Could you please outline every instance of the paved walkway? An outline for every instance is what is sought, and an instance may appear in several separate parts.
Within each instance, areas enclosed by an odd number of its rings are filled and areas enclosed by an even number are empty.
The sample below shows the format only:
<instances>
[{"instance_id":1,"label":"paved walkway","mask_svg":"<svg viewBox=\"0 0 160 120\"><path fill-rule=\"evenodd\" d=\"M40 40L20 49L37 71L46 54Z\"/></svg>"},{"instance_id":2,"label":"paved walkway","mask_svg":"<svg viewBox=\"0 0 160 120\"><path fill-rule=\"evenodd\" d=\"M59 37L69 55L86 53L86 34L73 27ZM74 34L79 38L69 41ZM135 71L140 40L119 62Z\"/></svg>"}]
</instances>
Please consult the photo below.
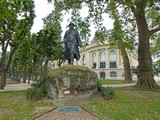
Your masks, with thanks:
<instances>
[{"instance_id":1,"label":"paved walkway","mask_svg":"<svg viewBox=\"0 0 160 120\"><path fill-rule=\"evenodd\" d=\"M137 83L132 83L128 84L120 84L108 85L102 85L105 87L111 87L115 88L122 87L133 86Z\"/></svg>"},{"instance_id":2,"label":"paved walkway","mask_svg":"<svg viewBox=\"0 0 160 120\"><path fill-rule=\"evenodd\" d=\"M0 92L3 91L12 91L25 90L32 87L31 86L31 85L26 83L23 83L19 84L12 84L8 85L3 89L5 90L0 90Z\"/></svg>"},{"instance_id":3,"label":"paved walkway","mask_svg":"<svg viewBox=\"0 0 160 120\"><path fill-rule=\"evenodd\" d=\"M115 88L122 87L133 86L137 83L127 83L125 84L120 84L108 85L103 85L104 87L108 87L109 86ZM160 80L156 80L156 82L160 87Z\"/></svg>"}]
</instances>

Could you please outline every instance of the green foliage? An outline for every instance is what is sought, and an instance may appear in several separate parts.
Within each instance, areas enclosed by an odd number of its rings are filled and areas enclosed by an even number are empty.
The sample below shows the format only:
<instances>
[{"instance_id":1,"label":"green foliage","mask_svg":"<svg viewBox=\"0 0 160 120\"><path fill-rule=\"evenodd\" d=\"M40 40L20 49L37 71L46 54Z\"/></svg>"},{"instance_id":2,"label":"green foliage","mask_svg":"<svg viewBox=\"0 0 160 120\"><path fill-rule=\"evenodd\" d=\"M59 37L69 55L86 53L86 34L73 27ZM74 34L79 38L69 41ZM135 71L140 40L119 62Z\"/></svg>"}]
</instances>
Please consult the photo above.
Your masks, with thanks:
<instances>
[{"instance_id":1,"label":"green foliage","mask_svg":"<svg viewBox=\"0 0 160 120\"><path fill-rule=\"evenodd\" d=\"M102 96L105 98L103 99L109 100L113 99L115 97L115 93L113 88L111 87L103 87L101 88Z\"/></svg>"},{"instance_id":2,"label":"green foliage","mask_svg":"<svg viewBox=\"0 0 160 120\"><path fill-rule=\"evenodd\" d=\"M27 98L31 100L39 100L46 94L42 93L44 92L43 88L35 87L31 87L33 88L29 88L26 93Z\"/></svg>"},{"instance_id":3,"label":"green foliage","mask_svg":"<svg viewBox=\"0 0 160 120\"><path fill-rule=\"evenodd\" d=\"M26 93L26 97L31 100L40 100L45 94L46 96L46 86L45 81L47 80L43 79L40 79L38 80L33 83L31 88L27 89Z\"/></svg>"},{"instance_id":4,"label":"green foliage","mask_svg":"<svg viewBox=\"0 0 160 120\"><path fill-rule=\"evenodd\" d=\"M46 68L48 60L58 60L59 63L58 64L59 66L62 62L63 58L62 56L64 51L62 46L62 42L60 41L60 37L61 29L60 25L57 21L58 18L51 19L53 18L51 17L55 15L53 13L43 19L44 23L45 24L43 29L42 29L37 33L35 33L31 35L31 33L27 34L23 39L24 39L19 47L19 49L17 50L12 63L12 67L10 70L12 73L12 75L17 74L26 75L24 74L32 75L36 75L45 74L45 72L44 68Z\"/></svg>"},{"instance_id":5,"label":"green foliage","mask_svg":"<svg viewBox=\"0 0 160 120\"><path fill-rule=\"evenodd\" d=\"M159 48L160 44L160 32L155 33L157 34L152 35L151 40L151 48L152 56L155 57L153 58L157 60L160 59L160 46Z\"/></svg>"},{"instance_id":6,"label":"green foliage","mask_svg":"<svg viewBox=\"0 0 160 120\"><path fill-rule=\"evenodd\" d=\"M101 81L98 81L98 89L102 94L103 98L106 100L110 100L114 98L115 98L115 93L113 88L111 87L106 87L102 86Z\"/></svg>"},{"instance_id":7,"label":"green foliage","mask_svg":"<svg viewBox=\"0 0 160 120\"><path fill-rule=\"evenodd\" d=\"M2 80L0 78L0 86L2 90L3 88L5 79L3 79L3 78L7 77L5 75L8 70L12 61L14 54L24 39L27 34L29 33L31 28L33 24L33 21L35 17L34 5L34 1L32 0L1 0L0 3L0 43L2 47L1 56L1 68L4 72L5 74L3 74ZM8 52L6 52L9 46L10 46L10 53L8 59L6 58L6 53ZM7 62L5 64L6 59L7 59Z\"/></svg>"},{"instance_id":8,"label":"green foliage","mask_svg":"<svg viewBox=\"0 0 160 120\"><path fill-rule=\"evenodd\" d=\"M157 60L157 61L153 63L153 68L155 76L156 75L160 75L160 60Z\"/></svg>"}]
</instances>

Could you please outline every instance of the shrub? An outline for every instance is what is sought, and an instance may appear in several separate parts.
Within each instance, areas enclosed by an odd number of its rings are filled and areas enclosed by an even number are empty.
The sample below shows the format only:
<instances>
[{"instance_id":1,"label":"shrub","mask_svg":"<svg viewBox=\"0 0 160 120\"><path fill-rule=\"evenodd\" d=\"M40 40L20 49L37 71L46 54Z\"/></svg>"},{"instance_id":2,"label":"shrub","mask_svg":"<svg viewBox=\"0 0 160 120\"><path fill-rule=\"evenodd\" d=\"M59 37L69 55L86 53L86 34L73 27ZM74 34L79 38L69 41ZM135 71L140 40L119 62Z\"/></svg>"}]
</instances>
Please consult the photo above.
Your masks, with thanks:
<instances>
[{"instance_id":1,"label":"shrub","mask_svg":"<svg viewBox=\"0 0 160 120\"><path fill-rule=\"evenodd\" d=\"M115 97L115 93L113 88L111 87L106 87L102 86L102 85L99 80L98 85L98 91L100 91L101 92L104 99L109 100L113 99Z\"/></svg>"},{"instance_id":2,"label":"shrub","mask_svg":"<svg viewBox=\"0 0 160 120\"><path fill-rule=\"evenodd\" d=\"M115 93L113 88L111 87L102 87L102 92L101 90L103 98L107 100L113 99L115 97Z\"/></svg>"},{"instance_id":3,"label":"shrub","mask_svg":"<svg viewBox=\"0 0 160 120\"><path fill-rule=\"evenodd\" d=\"M46 90L46 86L45 81L47 80L43 79L40 79L36 81L31 85L32 87L28 89L27 88L26 96L28 99L33 100L39 100L47 93Z\"/></svg>"}]
</instances>

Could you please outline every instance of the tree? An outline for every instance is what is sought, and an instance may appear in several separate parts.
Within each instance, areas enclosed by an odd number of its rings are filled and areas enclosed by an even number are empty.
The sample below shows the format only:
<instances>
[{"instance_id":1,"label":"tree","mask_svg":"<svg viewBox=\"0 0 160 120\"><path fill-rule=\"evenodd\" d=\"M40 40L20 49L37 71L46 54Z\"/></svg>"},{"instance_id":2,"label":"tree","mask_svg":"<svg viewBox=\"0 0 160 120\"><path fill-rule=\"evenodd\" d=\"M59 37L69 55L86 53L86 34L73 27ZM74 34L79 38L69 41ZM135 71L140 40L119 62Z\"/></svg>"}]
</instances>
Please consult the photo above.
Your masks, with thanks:
<instances>
[{"instance_id":1,"label":"tree","mask_svg":"<svg viewBox=\"0 0 160 120\"><path fill-rule=\"evenodd\" d=\"M2 46L1 65L1 74L0 85L0 89L4 89L5 82L6 78L6 74L10 66L10 64L12 60L13 55L18 48L26 34L29 32L33 24L33 20L35 16L34 11L34 4L33 0L2 0L0 3L0 10L1 8L0 15L0 41ZM9 58L6 64L4 62L6 58L6 52L9 45L10 45L11 49Z\"/></svg>"},{"instance_id":2,"label":"tree","mask_svg":"<svg viewBox=\"0 0 160 120\"><path fill-rule=\"evenodd\" d=\"M147 0L143 0L128 2L122 1L124 0L119 0L119 3L126 5L131 9L134 15L136 21L138 33L138 39L139 43L138 50L138 63L139 61L138 70L138 81L136 85L136 86L144 88L158 88L158 86L155 81L153 77L152 63L150 47L150 37L156 32L160 30L160 27L158 21L158 19L155 15L157 21L153 20L153 18L148 18L148 22L146 17L148 12L147 9L150 11L155 12L158 14L156 2L154 2ZM149 22L152 23L150 27L149 25L150 25ZM152 14L151 16L153 17Z\"/></svg>"},{"instance_id":3,"label":"tree","mask_svg":"<svg viewBox=\"0 0 160 120\"><path fill-rule=\"evenodd\" d=\"M62 46L63 42L59 40L60 41L56 41L56 45L58 46L55 46L54 60L57 60L57 63L60 68L61 65L64 61L64 48Z\"/></svg>"},{"instance_id":4,"label":"tree","mask_svg":"<svg viewBox=\"0 0 160 120\"><path fill-rule=\"evenodd\" d=\"M49 60L52 60L56 58L57 56L56 57L57 52L56 54L56 49L58 46L58 42L60 39L60 30L61 32L60 26L56 23L47 23L44 28L37 33L36 43L37 46L35 50L36 51L36 55L35 57L37 62L38 60L39 64L40 65L44 67L44 72L42 76L45 77L47 73L47 67Z\"/></svg>"},{"instance_id":5,"label":"tree","mask_svg":"<svg viewBox=\"0 0 160 120\"><path fill-rule=\"evenodd\" d=\"M33 57L33 46L32 42L31 33L28 33L24 38L24 39L15 53L13 57L13 58L10 69L11 74L10 76L14 79L19 79L19 81L22 77L23 79L22 83L26 83L27 78L28 76L28 83L30 83L31 76L33 65L33 61L32 63Z\"/></svg>"},{"instance_id":6,"label":"tree","mask_svg":"<svg viewBox=\"0 0 160 120\"><path fill-rule=\"evenodd\" d=\"M64 60L63 57L64 53L64 49L62 45L63 42L61 40L61 36L60 36L62 32L60 23L62 19L62 14L58 9L54 9L48 16L43 19L44 25L45 28L49 27L53 29L52 32L53 32L55 37L57 37L56 40L54 38L53 40L55 40L55 44L55 45L52 46L54 49L53 57L50 59L54 60L58 60L57 65L58 63L59 68Z\"/></svg>"},{"instance_id":7,"label":"tree","mask_svg":"<svg viewBox=\"0 0 160 120\"><path fill-rule=\"evenodd\" d=\"M123 29L123 24L127 21L125 20L121 20L120 17L119 12L116 8L116 6L115 2L111 1L109 7L110 5L110 9L111 13L110 11L111 16L114 20L113 29L111 33L111 35L109 39L110 43L111 46L115 45L118 49L119 47L120 52L122 56L124 69L124 74L125 82L130 82L132 81L132 77L130 65L129 59L127 53L130 49L130 51L133 50L133 41L130 40L132 40L128 34L127 34L129 30L128 27L126 32L126 29ZM126 18L125 14L124 13L123 17Z\"/></svg>"},{"instance_id":8,"label":"tree","mask_svg":"<svg viewBox=\"0 0 160 120\"><path fill-rule=\"evenodd\" d=\"M159 87L156 83L153 77L152 63L150 47L150 37L155 33L160 30L159 22L160 18L159 8L159 4L158 0L153 1L151 0L120 0L94 1L78 1L76 2L72 0L68 1L62 1L56 2L58 1L54 0L55 5L61 6L61 10L67 10L72 9L73 12L74 10L74 14L78 12L75 12L83 7L81 6L87 5L89 9L90 18L91 16L94 20L92 21L98 25L101 25L102 16L101 18L102 13L111 13L111 10L114 9L111 5L115 4L115 8L120 7L120 12L122 9L122 12L123 13L119 13L119 18L121 22L124 14L121 14L124 13L128 13L128 14L130 18L125 21L132 24L130 24L132 28L135 28L132 23L135 22L137 27L138 35L138 40L139 44L138 49L138 63L139 61L138 70L138 81L136 85L137 87L154 89L155 88L159 88ZM124 28L127 27L131 27L127 24L123 24L127 26L123 26ZM47 0L50 2L53 0ZM131 32L135 32L137 31L133 31ZM110 9L107 8L112 8Z\"/></svg>"}]
</instances>

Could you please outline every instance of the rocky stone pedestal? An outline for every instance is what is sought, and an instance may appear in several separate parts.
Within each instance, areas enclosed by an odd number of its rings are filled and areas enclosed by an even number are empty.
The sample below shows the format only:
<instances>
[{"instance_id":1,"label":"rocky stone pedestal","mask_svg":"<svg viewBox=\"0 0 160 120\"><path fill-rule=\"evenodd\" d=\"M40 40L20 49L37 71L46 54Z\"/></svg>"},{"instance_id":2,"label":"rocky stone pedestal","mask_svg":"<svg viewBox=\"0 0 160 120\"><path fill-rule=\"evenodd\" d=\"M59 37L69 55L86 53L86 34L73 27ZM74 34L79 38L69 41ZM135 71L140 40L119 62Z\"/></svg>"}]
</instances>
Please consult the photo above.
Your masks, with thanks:
<instances>
[{"instance_id":1,"label":"rocky stone pedestal","mask_svg":"<svg viewBox=\"0 0 160 120\"><path fill-rule=\"evenodd\" d=\"M56 99L63 98L63 99L67 98L86 98L93 94L93 93L97 91L97 83L98 79L97 74L88 68L87 67L71 65L66 65L59 68L50 70L50 71L47 76L47 84L46 82L47 88L47 92L50 98Z\"/></svg>"}]
</instances>

